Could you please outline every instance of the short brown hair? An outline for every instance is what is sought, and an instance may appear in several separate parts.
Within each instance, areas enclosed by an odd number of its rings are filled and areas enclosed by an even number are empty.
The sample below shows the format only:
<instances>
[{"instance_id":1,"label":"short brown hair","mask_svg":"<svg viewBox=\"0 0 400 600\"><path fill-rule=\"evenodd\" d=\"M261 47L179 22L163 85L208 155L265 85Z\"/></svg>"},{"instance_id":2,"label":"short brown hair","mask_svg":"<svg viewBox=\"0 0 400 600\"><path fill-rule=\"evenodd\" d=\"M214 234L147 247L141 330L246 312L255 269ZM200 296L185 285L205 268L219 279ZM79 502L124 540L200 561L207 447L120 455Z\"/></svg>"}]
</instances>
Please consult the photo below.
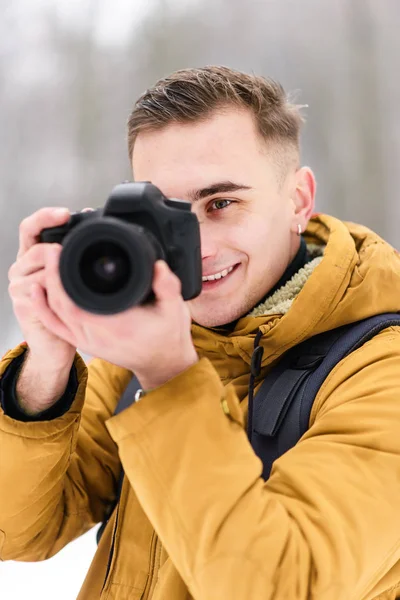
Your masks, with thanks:
<instances>
[{"instance_id":1,"label":"short brown hair","mask_svg":"<svg viewBox=\"0 0 400 600\"><path fill-rule=\"evenodd\" d=\"M179 70L160 80L151 88L142 94L136 102L128 121L128 151L131 159L136 138L140 132L158 130L172 123L188 123L207 119L215 110L229 106L248 109L253 113L259 133L265 141L287 146L298 151L301 126L304 121L299 110L303 107L289 102L282 85L271 79L244 73L222 66L207 66L202 68L192 68Z\"/></svg>"}]
</instances>

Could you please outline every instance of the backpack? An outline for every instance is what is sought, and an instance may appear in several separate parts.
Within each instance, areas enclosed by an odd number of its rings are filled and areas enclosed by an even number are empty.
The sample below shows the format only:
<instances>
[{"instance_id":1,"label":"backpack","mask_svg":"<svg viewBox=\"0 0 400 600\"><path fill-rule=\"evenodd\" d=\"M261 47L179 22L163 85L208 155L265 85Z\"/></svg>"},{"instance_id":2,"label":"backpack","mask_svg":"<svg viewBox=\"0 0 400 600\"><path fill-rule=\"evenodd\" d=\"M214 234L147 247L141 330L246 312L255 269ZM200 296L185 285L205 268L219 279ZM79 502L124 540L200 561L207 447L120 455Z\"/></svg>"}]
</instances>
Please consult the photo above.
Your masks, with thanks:
<instances>
[{"instance_id":1,"label":"backpack","mask_svg":"<svg viewBox=\"0 0 400 600\"><path fill-rule=\"evenodd\" d=\"M255 452L262 461L263 465L262 477L265 481L269 477L273 462L297 443L309 427L309 418L314 400L321 386L334 367L345 357L383 330L391 326L400 326L400 313L385 313L317 335L288 350L267 375L254 398L249 394L248 438ZM135 393L140 389L140 382L133 376L120 400L114 414L117 414L134 402ZM257 344L261 336L260 331L252 357L250 378L254 379L260 373L263 348ZM97 543L119 499L124 474L121 470L116 500L108 513L107 519L102 523L97 533ZM113 539L110 555L111 557L114 543Z\"/></svg>"}]
</instances>

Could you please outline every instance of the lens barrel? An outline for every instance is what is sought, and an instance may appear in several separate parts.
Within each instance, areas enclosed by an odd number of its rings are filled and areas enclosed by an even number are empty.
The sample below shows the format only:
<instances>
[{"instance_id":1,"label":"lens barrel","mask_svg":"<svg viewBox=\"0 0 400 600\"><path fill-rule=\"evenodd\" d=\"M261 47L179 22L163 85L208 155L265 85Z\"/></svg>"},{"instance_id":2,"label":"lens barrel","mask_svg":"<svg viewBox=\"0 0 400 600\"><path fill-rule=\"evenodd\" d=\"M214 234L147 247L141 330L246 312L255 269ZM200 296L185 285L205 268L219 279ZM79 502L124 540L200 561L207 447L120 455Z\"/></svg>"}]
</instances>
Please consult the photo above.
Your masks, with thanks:
<instances>
[{"instance_id":1,"label":"lens barrel","mask_svg":"<svg viewBox=\"0 0 400 600\"><path fill-rule=\"evenodd\" d=\"M151 296L154 262L160 257L160 248L154 237L141 226L128 223L113 217L101 217L103 218L84 221L72 229L64 239L60 262L60 277L66 292L75 303L84 310L98 314L114 314L143 303Z\"/></svg>"}]
</instances>

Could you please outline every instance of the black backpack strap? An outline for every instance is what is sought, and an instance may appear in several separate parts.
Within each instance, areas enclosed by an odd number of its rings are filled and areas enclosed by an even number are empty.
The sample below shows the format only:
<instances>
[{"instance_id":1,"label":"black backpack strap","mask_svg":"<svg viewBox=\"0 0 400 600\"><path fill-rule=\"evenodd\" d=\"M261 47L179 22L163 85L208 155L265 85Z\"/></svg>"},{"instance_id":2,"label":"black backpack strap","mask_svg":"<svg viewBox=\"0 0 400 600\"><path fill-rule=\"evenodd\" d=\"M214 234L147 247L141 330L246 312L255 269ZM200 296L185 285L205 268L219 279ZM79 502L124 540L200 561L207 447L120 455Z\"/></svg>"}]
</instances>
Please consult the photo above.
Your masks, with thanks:
<instances>
[{"instance_id":1,"label":"black backpack strap","mask_svg":"<svg viewBox=\"0 0 400 600\"><path fill-rule=\"evenodd\" d=\"M400 313L385 313L317 335L287 351L280 362L267 375L253 401L253 416L250 440L254 450L263 462L263 478L268 479L274 461L296 444L309 427L309 418L314 400L321 386L334 367L344 358L385 328L392 326L400 326Z\"/></svg>"},{"instance_id":2,"label":"black backpack strap","mask_svg":"<svg viewBox=\"0 0 400 600\"><path fill-rule=\"evenodd\" d=\"M139 380L133 375L120 399L114 412L114 415L119 414L123 410L135 402L135 394L141 387ZM110 517L119 501L124 475L122 465L117 488L116 499L107 512L105 520L103 521L98 530L96 536L97 544L98 544Z\"/></svg>"}]
</instances>

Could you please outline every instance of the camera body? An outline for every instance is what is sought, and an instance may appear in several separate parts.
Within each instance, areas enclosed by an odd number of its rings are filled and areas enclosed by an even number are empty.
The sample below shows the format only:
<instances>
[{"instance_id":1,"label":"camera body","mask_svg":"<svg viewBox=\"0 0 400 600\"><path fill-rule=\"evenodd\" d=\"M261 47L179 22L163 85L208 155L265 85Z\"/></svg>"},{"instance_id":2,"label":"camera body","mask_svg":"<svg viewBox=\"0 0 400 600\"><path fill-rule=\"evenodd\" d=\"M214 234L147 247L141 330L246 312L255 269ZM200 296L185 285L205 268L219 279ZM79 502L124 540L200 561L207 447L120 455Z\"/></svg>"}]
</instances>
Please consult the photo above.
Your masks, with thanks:
<instances>
[{"instance_id":1,"label":"camera body","mask_svg":"<svg viewBox=\"0 0 400 600\"><path fill-rule=\"evenodd\" d=\"M191 210L191 202L166 198L158 188L149 182L126 183L118 184L112 191L103 208L71 214L69 221L65 225L44 229L40 235L40 243L60 243L63 247L60 258L60 277L66 292L77 305L92 313L111 314L123 311L133 306L150 302L155 297L152 291L153 269L156 260L163 258L181 281L183 300L189 300L200 294L202 285L202 272L199 224L196 215Z\"/></svg>"}]
</instances>

